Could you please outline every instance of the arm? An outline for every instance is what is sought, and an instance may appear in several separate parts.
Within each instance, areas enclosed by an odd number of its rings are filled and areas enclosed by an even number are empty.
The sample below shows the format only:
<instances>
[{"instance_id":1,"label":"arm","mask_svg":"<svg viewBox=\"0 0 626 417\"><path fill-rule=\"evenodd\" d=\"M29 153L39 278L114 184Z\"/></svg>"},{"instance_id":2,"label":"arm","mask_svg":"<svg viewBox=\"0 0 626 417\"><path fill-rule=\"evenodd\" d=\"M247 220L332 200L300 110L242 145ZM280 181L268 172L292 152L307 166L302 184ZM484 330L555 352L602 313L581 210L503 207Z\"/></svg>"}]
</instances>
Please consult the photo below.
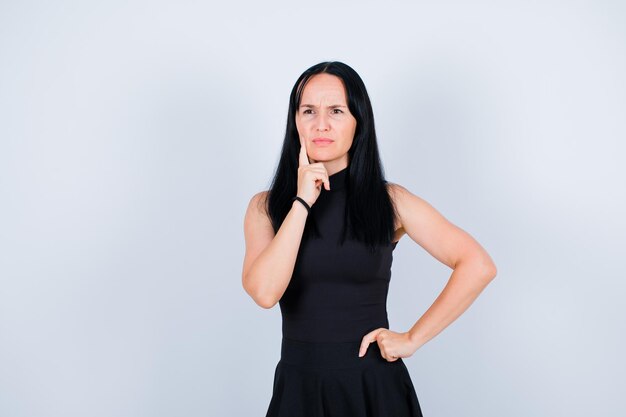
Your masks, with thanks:
<instances>
[{"instance_id":1,"label":"arm","mask_svg":"<svg viewBox=\"0 0 626 417\"><path fill-rule=\"evenodd\" d=\"M403 228L412 240L421 246L436 259L453 269L452 273L446 286L431 306L408 332L409 338L417 349L437 335L464 312L497 274L496 266L489 255L473 237L447 220L426 201L414 195L405 188L396 184L391 184L392 196Z\"/></svg>"},{"instance_id":2,"label":"arm","mask_svg":"<svg viewBox=\"0 0 626 417\"><path fill-rule=\"evenodd\" d=\"M268 216L263 208L267 192L260 192L253 196L248 206L244 221L244 232L246 244L246 249L242 274L242 283L245 290L259 306L269 309L279 301L290 282L308 213L305 207L299 201L294 201L290 210L277 233L275 235Z\"/></svg>"}]
</instances>

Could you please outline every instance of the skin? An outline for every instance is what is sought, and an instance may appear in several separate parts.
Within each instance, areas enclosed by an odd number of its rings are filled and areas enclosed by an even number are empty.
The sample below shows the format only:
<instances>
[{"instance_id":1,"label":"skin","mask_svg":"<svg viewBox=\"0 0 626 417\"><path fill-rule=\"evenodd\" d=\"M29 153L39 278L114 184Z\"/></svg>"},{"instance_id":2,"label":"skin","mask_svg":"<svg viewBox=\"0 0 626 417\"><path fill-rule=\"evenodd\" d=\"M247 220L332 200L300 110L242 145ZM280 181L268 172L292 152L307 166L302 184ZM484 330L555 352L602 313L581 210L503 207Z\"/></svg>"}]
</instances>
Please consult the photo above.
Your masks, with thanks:
<instances>
[{"instance_id":1,"label":"skin","mask_svg":"<svg viewBox=\"0 0 626 417\"><path fill-rule=\"evenodd\" d=\"M378 328L363 336L358 356L363 356L371 343L377 343L384 358L389 362L408 357L443 330L465 311L497 274L496 266L484 248L469 234L449 221L427 202L400 185L388 182L389 192L397 210L395 241L399 241L405 234L435 258L453 270L445 287L430 307L407 332L396 332L386 328ZM298 195L312 206L319 195L322 185L329 189L328 176L346 167L349 161L347 153L352 143L356 127L356 121L347 108L345 89L340 78L327 74L319 74L311 77L304 89L300 107L296 115L296 124L301 142L298 173ZM244 224L246 243L246 255L244 260L243 279L244 289L263 307L270 308L277 303L289 283L307 215L306 208L295 200L276 237L261 203L267 195L265 191L254 195L248 207ZM330 145L322 147L312 142L315 137L327 137L335 141ZM293 241L299 242L294 249Z\"/></svg>"},{"instance_id":2,"label":"skin","mask_svg":"<svg viewBox=\"0 0 626 417\"><path fill-rule=\"evenodd\" d=\"M310 77L303 91L300 106L297 111L295 120L301 143L301 147L304 146L308 157L308 161L301 160L301 166L322 162L329 176L346 167L349 162L347 153L352 144L356 129L357 121L348 109L345 89L341 79L333 75L323 73ZM321 137L333 139L332 144L323 146L314 143L313 139Z\"/></svg>"}]
</instances>

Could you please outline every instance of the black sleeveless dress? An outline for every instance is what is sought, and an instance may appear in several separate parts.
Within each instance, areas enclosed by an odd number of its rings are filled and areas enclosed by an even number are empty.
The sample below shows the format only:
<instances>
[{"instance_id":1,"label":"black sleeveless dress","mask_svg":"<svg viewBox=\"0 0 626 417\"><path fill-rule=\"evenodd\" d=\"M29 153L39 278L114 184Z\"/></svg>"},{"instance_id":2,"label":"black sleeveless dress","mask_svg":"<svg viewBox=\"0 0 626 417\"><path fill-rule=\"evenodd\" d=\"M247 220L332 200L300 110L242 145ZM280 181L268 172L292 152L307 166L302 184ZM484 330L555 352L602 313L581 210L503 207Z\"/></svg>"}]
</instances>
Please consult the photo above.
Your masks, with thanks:
<instances>
[{"instance_id":1,"label":"black sleeveless dress","mask_svg":"<svg viewBox=\"0 0 626 417\"><path fill-rule=\"evenodd\" d=\"M281 357L275 368L273 391L266 417L423 417L412 381L402 358L390 363L384 359L376 342L370 344L364 357L357 357L363 336L376 328L389 328L386 307L386 301L391 274L392 254L397 242L379 248L372 254L365 245L348 237L341 247L340 241L344 218L348 167L329 176L331 190L322 189L308 216L313 217L321 236L302 239L291 280L279 303L282 317Z\"/></svg>"}]
</instances>

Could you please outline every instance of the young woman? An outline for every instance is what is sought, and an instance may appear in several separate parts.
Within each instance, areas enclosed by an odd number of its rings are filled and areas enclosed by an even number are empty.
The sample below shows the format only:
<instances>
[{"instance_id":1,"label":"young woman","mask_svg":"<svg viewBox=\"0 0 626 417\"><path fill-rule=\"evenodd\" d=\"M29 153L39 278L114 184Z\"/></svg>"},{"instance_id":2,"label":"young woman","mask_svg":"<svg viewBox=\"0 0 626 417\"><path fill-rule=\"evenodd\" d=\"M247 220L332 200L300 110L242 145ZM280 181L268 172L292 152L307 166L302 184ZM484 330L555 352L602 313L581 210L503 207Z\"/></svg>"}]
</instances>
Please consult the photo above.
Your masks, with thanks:
<instances>
[{"instance_id":1,"label":"young woman","mask_svg":"<svg viewBox=\"0 0 626 417\"><path fill-rule=\"evenodd\" d=\"M246 248L242 277L243 287L259 306L268 309L279 303L282 317L281 357L275 369L273 391L266 417L342 416L411 417L423 416L408 370L403 361L462 314L496 275L496 267L487 252L469 234L452 224L429 204L400 185L385 181L378 150L372 108L364 83L352 68L342 62L322 62L306 70L295 83L290 96L286 132L277 171L270 190L257 193L251 198L244 220ZM447 285L432 305L410 330L397 332L389 329L386 305L393 251L404 233L453 271Z\"/></svg>"}]
</instances>

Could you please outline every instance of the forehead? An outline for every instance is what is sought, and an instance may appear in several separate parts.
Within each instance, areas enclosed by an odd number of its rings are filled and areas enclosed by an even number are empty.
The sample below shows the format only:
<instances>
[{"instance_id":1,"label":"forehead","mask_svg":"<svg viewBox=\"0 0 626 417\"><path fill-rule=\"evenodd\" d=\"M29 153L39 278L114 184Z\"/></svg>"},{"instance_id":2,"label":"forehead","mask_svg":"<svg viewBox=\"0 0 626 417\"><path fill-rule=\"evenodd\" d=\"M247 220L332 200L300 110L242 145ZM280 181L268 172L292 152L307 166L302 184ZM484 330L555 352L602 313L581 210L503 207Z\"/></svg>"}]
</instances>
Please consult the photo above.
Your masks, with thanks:
<instances>
[{"instance_id":1,"label":"forehead","mask_svg":"<svg viewBox=\"0 0 626 417\"><path fill-rule=\"evenodd\" d=\"M311 77L306 84L302 93L302 102L305 102L309 100L316 101L333 99L345 103L346 94L344 84L340 78L331 74L321 73Z\"/></svg>"}]
</instances>

